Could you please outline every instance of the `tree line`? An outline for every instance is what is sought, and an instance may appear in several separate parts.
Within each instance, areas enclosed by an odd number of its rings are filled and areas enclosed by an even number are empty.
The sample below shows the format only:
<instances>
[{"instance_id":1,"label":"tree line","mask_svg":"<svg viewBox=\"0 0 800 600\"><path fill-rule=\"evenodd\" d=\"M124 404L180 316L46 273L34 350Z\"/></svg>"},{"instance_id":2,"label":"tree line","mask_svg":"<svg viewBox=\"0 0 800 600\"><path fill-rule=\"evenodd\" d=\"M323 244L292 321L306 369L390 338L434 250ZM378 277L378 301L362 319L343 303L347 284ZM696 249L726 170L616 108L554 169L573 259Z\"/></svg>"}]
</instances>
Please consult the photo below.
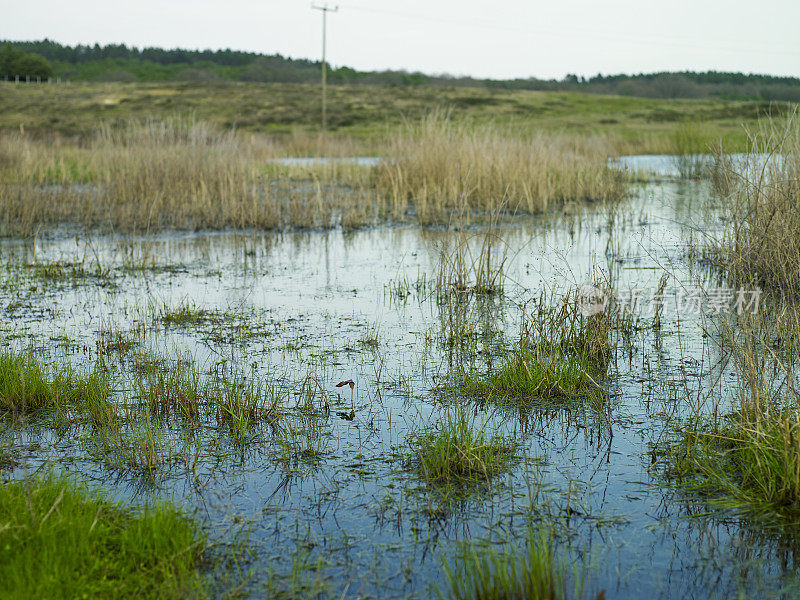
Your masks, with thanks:
<instances>
[{"instance_id":1,"label":"tree line","mask_svg":"<svg viewBox=\"0 0 800 600\"><path fill-rule=\"evenodd\" d=\"M319 81L320 61L231 50L196 50L130 47L123 44L68 46L46 39L32 42L0 42L0 77L19 76L45 77L56 76L75 80L98 81L194 81L198 82L233 81L307 83ZM437 86L581 92L657 98L709 98L800 102L800 78L725 72L666 72L632 75L599 75L588 78L570 75L558 80L530 78L507 80L480 79L402 71L359 71L347 67L329 68L328 81L333 84L365 84L399 86Z\"/></svg>"}]
</instances>

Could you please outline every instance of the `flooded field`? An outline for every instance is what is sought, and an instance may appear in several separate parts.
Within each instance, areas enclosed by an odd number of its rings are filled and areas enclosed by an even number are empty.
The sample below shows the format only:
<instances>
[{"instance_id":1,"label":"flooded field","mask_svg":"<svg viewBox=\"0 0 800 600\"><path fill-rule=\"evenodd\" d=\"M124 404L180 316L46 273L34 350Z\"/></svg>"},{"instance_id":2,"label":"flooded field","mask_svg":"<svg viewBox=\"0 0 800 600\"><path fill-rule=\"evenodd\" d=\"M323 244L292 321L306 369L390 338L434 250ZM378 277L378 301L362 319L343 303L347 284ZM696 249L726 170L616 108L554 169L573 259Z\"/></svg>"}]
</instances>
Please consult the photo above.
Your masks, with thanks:
<instances>
[{"instance_id":1,"label":"flooded field","mask_svg":"<svg viewBox=\"0 0 800 600\"><path fill-rule=\"evenodd\" d=\"M28 418L3 427L3 478L18 479L53 464L132 506L170 498L204 523L214 544L219 595L234 589L249 597L405 598L459 597L452 584L466 553L493 552L507 563L509 546L523 546L533 531L546 531L575 596L615 599L668 598L796 597L796 538L786 524L711 502L676 485L665 463L665 449L688 421L730 410L737 378L715 332L737 314L736 295L708 267L694 246L720 227L708 183L667 180L638 186L620 203L572 205L538 216L503 219L492 226L461 223L452 227L388 226L354 231L246 232L12 239L0 242L2 335L11 347L77 373L104 372L120 415L104 427L67 409L48 419ZM592 392L513 400L477 391L502 368L523 334L563 306L576 310L577 291L589 284L615 299L604 308L618 318L602 373L590 377ZM425 465L425 445L456 420L477 435L478 446L499 447L495 469L483 458L478 477L436 478ZM582 327L590 318L585 310L570 316Z\"/></svg>"}]
</instances>

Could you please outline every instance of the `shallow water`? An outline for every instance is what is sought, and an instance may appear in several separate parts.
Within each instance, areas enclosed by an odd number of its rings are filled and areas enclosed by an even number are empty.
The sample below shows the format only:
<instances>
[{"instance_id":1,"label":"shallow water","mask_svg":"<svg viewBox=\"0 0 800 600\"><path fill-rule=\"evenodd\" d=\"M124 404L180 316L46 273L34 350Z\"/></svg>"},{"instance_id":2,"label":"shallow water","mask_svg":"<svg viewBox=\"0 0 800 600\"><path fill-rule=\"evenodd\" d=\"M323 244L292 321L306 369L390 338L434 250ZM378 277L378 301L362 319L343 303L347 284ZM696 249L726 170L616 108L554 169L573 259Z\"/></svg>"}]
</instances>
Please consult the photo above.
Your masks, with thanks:
<instances>
[{"instance_id":1,"label":"shallow water","mask_svg":"<svg viewBox=\"0 0 800 600\"><path fill-rule=\"evenodd\" d=\"M441 557L455 555L459 541L517 539L530 521L553 524L564 548L591 561L587 586L593 593L605 588L608 598L723 598L762 591L794 597L794 552L776 533L674 491L651 465L651 445L670 436L671 423L712 392L728 394L732 375L703 331L716 317L683 311L667 300L660 333L646 327L618 348L606 385L614 400L609 419L592 411L532 410L526 413L474 407L475 416L519 440L525 460L487 488L454 498L427 487L407 467L409 435L442 414L434 389L447 379L456 361L464 360L484 370L497 367L499 345L519 335L521 307L591 282L600 274L619 292L629 289L654 290L665 271L670 275L666 296L701 286L710 293L715 283L693 267L686 249L690 235L716 227L713 210L705 210L706 184L666 183L643 185L616 207L589 207L579 213L504 222L497 251L507 253L505 293L474 312L480 334L466 357L441 342L442 309L431 290L439 249L454 231L408 227L326 232L167 235L149 239L63 239L40 242L5 240L0 246L5 272L0 292L4 336L17 348L31 347L91 369L102 328L145 328L146 345L172 357L189 356L205 371L233 366L253 379L278 386L290 408L302 383L312 381L335 402L330 415L314 417L323 445L320 460L290 464L276 460L268 434L243 449L228 445L204 447L193 473L179 465L164 469L155 482L111 471L89 451L91 443L81 431L61 434L33 426L12 436L23 460L10 476L19 477L50 459L132 503L170 496L205 519L213 535L225 538L243 527L249 531L254 575L246 589L258 598L271 571L279 587L296 559L320 566L332 597L426 598L441 581ZM160 308L184 303L221 312L226 318L193 327L165 327L154 316ZM101 278L35 279L24 265L56 261L101 265L108 273ZM356 384L352 394L335 383L350 379ZM335 412L355 410L354 421L340 419Z\"/></svg>"}]
</instances>

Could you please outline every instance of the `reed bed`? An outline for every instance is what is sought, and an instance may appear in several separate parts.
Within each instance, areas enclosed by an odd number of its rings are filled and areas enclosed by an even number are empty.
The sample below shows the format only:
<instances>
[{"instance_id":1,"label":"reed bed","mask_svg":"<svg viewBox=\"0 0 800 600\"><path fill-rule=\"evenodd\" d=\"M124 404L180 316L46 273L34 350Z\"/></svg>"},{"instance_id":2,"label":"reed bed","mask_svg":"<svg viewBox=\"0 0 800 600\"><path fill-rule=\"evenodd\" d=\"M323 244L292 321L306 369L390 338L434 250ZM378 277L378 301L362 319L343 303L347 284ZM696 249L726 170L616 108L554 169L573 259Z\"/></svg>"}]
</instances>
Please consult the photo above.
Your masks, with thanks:
<instances>
[{"instance_id":1,"label":"reed bed","mask_svg":"<svg viewBox=\"0 0 800 600\"><path fill-rule=\"evenodd\" d=\"M83 227L122 232L240 228L257 229L363 227L390 220L437 224L448 223L455 210L466 210L468 214L492 214L502 207L505 212L539 212L567 200L617 200L626 193L625 175L607 166L607 157L615 151L611 138L582 138L559 135L524 135L494 126L453 123L445 113L435 112L371 147L385 157L376 168L345 160L287 163L276 160L304 151L319 156L343 158L359 154L359 146L348 137L299 134L280 139L217 129L203 122L185 118L130 120L114 125L104 124L82 138L36 138L17 131L0 134L0 223L6 235L33 234L39 226Z\"/></svg>"},{"instance_id":2,"label":"reed bed","mask_svg":"<svg viewBox=\"0 0 800 600\"><path fill-rule=\"evenodd\" d=\"M434 111L416 124L412 124L389 140L387 159L375 170L374 183L379 193L388 198L396 219L411 210L420 223L446 223L454 211L465 210L469 213L493 214L502 207L509 212L539 213L564 201L615 201L623 197L626 191L625 177L618 171L608 167L608 157L614 153L613 146L608 139L591 137L579 138L562 135L521 135L489 125L472 125L452 121L444 111Z\"/></svg>"},{"instance_id":3,"label":"reed bed","mask_svg":"<svg viewBox=\"0 0 800 600\"><path fill-rule=\"evenodd\" d=\"M177 118L164 121L129 121L118 127L103 125L92 135L82 140L36 140L19 133L0 135L0 170L2 174L0 219L6 234L32 234L39 225L66 225L124 232L148 232L169 229L191 230L237 228L332 227L364 224L375 217L357 190L346 189L357 181L359 168L348 164L313 165L313 175L308 167L282 167L271 162L275 148L251 136L241 136L232 131L218 131L201 122Z\"/></svg>"},{"instance_id":4,"label":"reed bed","mask_svg":"<svg viewBox=\"0 0 800 600\"><path fill-rule=\"evenodd\" d=\"M724 221L726 225L724 234L711 245L712 260L731 277L732 283L746 287L760 286L774 295L796 299L800 298L800 117L795 114L785 121L765 121L751 135L750 153L744 161L734 161L720 154L717 161L719 166L714 179L716 188L720 194Z\"/></svg>"}]
</instances>

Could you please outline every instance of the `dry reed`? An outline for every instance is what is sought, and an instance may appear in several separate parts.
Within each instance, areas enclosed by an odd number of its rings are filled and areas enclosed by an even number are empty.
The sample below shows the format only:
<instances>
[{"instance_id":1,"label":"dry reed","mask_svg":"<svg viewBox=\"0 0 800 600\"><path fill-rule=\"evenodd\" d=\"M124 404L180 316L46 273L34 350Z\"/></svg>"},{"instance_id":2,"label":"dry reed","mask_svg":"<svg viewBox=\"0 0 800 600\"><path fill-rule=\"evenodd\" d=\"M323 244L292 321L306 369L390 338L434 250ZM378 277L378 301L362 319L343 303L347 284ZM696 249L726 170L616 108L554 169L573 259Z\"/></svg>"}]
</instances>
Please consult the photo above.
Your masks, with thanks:
<instances>
[{"instance_id":1,"label":"dry reed","mask_svg":"<svg viewBox=\"0 0 800 600\"><path fill-rule=\"evenodd\" d=\"M722 198L722 205L726 227L725 234L713 245L712 254L718 264L731 276L734 283L743 286L760 286L779 296L800 298L800 119L795 115L784 122L764 121L757 132L752 133L750 152L745 160L735 161L723 155L718 158L715 185Z\"/></svg>"},{"instance_id":2,"label":"dry reed","mask_svg":"<svg viewBox=\"0 0 800 600\"><path fill-rule=\"evenodd\" d=\"M455 210L492 215L499 209L537 213L553 203L569 200L616 200L625 193L624 175L607 167L607 156L614 151L612 141L596 138L525 136L490 126L474 126L452 123L444 113L434 113L383 143L384 160L375 168L347 160L288 163L275 160L305 151L333 158L359 154L356 142L342 137L299 134L281 140L215 129L206 123L179 117L166 120L130 120L114 126L104 124L85 138L36 138L18 132L0 134L0 222L5 234L31 234L41 225L91 228L123 232L240 228L257 229L356 227L373 225L386 220L415 220L421 224L448 223Z\"/></svg>"},{"instance_id":3,"label":"dry reed","mask_svg":"<svg viewBox=\"0 0 800 600\"><path fill-rule=\"evenodd\" d=\"M446 223L454 211L462 211L494 214L501 206L510 212L538 213L555 203L571 200L619 200L627 189L623 175L608 166L608 156L614 152L610 143L602 138L534 135L528 136L502 131L499 127L484 125L473 126L452 121L447 114L440 111L431 113L418 124L410 125L390 140L387 158L375 172L375 185L379 193L387 197L397 218L412 210L421 223Z\"/></svg>"}]
</instances>

